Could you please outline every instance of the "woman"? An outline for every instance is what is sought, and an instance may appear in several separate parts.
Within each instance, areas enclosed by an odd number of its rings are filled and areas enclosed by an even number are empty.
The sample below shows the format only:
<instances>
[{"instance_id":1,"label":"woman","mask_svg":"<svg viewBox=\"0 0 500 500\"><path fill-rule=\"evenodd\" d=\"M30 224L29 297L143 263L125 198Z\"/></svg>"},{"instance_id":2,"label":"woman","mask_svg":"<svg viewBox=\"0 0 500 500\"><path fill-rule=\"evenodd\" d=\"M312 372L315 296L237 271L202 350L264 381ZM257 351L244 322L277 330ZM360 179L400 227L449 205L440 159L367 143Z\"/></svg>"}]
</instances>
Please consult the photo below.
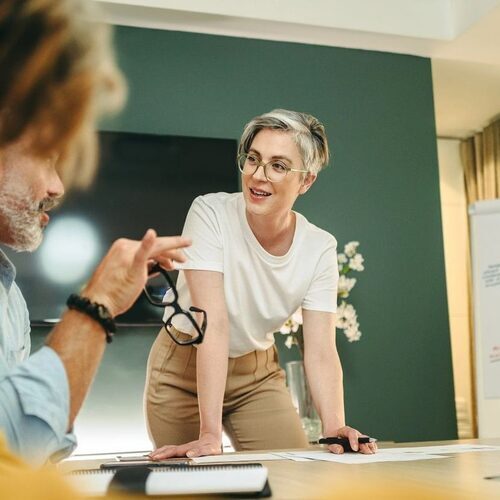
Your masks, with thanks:
<instances>
[{"instance_id":1,"label":"woman","mask_svg":"<svg viewBox=\"0 0 500 500\"><path fill-rule=\"evenodd\" d=\"M204 342L197 348L177 348L163 329L158 335L149 357L146 396L146 410L150 434L158 449L150 455L155 459L186 455L190 457L221 453L222 427L227 432L236 450L246 450L306 447L307 441L285 385L284 374L279 365L273 334L299 306L303 308L305 352L304 361L314 401L322 421L324 436L346 436L356 451L359 431L345 426L341 366L335 345L335 317L338 274L335 237L311 224L292 209L297 197L307 192L329 159L328 147L323 125L315 118L306 114L278 109L253 119L245 128L240 142L238 160L242 178L242 193L217 193L199 197L194 201L186 220L183 235L192 238L193 246L185 252L189 261L183 266L178 279L179 303L185 308L193 305L206 310L210 319ZM173 320L173 325L182 335L190 333L190 325ZM376 444L359 445L360 453L376 452ZM330 445L330 452L343 453L342 445Z\"/></svg>"}]
</instances>

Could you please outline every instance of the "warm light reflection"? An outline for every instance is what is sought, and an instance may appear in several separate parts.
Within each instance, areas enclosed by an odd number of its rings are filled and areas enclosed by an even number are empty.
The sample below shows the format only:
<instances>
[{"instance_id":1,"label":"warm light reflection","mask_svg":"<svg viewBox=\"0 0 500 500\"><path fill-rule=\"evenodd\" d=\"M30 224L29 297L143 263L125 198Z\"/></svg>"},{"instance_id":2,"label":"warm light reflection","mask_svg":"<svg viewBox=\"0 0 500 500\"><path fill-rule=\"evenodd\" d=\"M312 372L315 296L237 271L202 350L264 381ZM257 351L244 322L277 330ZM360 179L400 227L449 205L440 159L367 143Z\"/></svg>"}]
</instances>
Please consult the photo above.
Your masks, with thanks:
<instances>
[{"instance_id":1,"label":"warm light reflection","mask_svg":"<svg viewBox=\"0 0 500 500\"><path fill-rule=\"evenodd\" d=\"M86 219L75 216L64 216L50 223L46 231L43 243L38 254L42 271L48 279L60 284L69 284L77 282L88 276L97 262L100 251L100 244L99 237L94 227Z\"/></svg>"}]
</instances>

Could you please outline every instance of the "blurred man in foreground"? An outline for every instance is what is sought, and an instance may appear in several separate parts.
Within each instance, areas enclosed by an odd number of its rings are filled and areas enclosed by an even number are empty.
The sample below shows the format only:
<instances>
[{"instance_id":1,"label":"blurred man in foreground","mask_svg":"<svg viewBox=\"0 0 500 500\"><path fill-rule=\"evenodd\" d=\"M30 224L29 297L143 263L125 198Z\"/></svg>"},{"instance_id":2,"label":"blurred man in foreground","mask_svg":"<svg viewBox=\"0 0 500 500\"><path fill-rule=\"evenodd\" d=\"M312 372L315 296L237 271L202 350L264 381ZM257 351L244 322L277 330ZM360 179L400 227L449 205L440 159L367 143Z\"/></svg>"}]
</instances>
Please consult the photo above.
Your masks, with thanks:
<instances>
[{"instance_id":1,"label":"blurred man in foreground","mask_svg":"<svg viewBox=\"0 0 500 500\"><path fill-rule=\"evenodd\" d=\"M44 228L49 222L49 211L58 203L67 186L85 187L91 181L96 161L95 121L101 113L119 107L123 101L124 84L113 59L107 27L90 21L96 14L85 0L0 0L0 243L20 251L34 251L42 241ZM68 309L50 334L44 347L30 358L29 316L24 299L15 282L15 267L0 249L0 434L4 434L10 448L35 465L66 455L75 447L75 440L71 430L103 355L106 342L111 340L115 328L113 318L130 307L141 292L147 279L148 262L155 261L167 269L185 260L181 249L190 244L187 239L179 237L159 237L149 228L141 241L121 239L115 242L79 295L73 294L68 300Z\"/></svg>"}]
</instances>

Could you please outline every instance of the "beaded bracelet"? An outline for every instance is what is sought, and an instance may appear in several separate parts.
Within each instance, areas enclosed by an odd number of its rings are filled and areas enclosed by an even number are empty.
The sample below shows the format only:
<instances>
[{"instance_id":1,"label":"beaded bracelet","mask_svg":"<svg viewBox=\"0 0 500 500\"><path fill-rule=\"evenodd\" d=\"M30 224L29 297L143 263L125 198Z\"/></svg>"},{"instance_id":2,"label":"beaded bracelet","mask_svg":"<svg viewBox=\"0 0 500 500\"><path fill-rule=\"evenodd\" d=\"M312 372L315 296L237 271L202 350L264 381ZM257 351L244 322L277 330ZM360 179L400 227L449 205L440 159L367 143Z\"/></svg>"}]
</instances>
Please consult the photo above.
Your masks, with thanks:
<instances>
[{"instance_id":1,"label":"beaded bracelet","mask_svg":"<svg viewBox=\"0 0 500 500\"><path fill-rule=\"evenodd\" d=\"M104 329L107 343L111 343L113 335L116 331L116 324L107 307L101 304L91 302L88 298L75 294L71 294L67 300L66 304L69 309L76 310L89 316L100 324Z\"/></svg>"}]
</instances>

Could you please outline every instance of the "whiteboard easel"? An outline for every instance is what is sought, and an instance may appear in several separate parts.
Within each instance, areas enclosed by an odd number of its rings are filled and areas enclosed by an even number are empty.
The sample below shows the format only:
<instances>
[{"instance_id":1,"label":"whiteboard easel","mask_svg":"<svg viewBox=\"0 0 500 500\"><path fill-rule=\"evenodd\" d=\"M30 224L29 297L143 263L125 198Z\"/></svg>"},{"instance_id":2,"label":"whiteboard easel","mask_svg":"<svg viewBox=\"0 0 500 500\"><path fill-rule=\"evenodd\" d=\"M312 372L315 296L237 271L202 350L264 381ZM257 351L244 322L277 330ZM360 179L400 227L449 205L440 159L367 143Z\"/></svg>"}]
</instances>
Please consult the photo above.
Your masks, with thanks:
<instances>
[{"instance_id":1,"label":"whiteboard easel","mask_svg":"<svg viewBox=\"0 0 500 500\"><path fill-rule=\"evenodd\" d=\"M477 415L479 438L500 437L500 199L476 202L469 206L469 212L471 232L471 242L474 318L474 335L476 370Z\"/></svg>"}]
</instances>

